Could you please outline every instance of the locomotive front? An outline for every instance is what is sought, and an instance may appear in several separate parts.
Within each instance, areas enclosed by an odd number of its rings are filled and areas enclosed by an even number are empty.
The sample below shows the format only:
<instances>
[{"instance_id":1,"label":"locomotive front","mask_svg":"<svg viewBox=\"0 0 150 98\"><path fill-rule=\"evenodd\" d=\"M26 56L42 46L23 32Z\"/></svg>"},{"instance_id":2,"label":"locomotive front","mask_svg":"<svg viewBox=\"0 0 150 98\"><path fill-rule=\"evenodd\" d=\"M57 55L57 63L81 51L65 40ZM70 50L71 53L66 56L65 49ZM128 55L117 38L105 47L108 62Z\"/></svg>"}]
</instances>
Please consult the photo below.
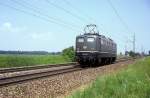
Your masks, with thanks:
<instances>
[{"instance_id":1,"label":"locomotive front","mask_svg":"<svg viewBox=\"0 0 150 98\"><path fill-rule=\"evenodd\" d=\"M82 36L78 36L76 39L76 58L79 63L84 64L90 63L90 64L95 62L96 55L98 51L96 49L96 36L94 35L80 35Z\"/></svg>"},{"instance_id":2,"label":"locomotive front","mask_svg":"<svg viewBox=\"0 0 150 98\"><path fill-rule=\"evenodd\" d=\"M97 42L97 36L98 34L94 32L93 34L92 31L89 32L82 35L77 36L76 39L76 59L79 63L83 65L88 64L93 64L95 63L97 59L96 60L98 51L97 48L97 44L96 46Z\"/></svg>"}]
</instances>

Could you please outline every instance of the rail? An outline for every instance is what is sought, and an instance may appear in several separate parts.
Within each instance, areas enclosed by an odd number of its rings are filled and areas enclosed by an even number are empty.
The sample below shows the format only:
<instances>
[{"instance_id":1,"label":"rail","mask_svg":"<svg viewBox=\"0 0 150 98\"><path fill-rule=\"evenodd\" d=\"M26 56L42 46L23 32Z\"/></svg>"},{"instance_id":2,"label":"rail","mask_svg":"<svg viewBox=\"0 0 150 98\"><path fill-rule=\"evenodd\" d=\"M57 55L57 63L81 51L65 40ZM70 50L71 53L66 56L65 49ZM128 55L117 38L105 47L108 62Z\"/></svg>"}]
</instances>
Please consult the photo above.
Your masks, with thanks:
<instances>
[{"instance_id":1,"label":"rail","mask_svg":"<svg viewBox=\"0 0 150 98\"><path fill-rule=\"evenodd\" d=\"M0 68L0 74L14 72L24 71L31 70L40 69L49 68L56 67L65 66L77 64L76 62L70 62L70 63L56 64L43 65L29 66L20 67L6 68Z\"/></svg>"},{"instance_id":2,"label":"rail","mask_svg":"<svg viewBox=\"0 0 150 98\"><path fill-rule=\"evenodd\" d=\"M81 70L83 69L77 66L67 66L69 67L60 68L55 70L41 71L43 72L39 71L41 72L36 72L25 74L24 74L13 76L6 77L0 78L0 86L5 86L9 84L17 83L29 80L31 80L45 77L57 75L71 72Z\"/></svg>"}]
</instances>

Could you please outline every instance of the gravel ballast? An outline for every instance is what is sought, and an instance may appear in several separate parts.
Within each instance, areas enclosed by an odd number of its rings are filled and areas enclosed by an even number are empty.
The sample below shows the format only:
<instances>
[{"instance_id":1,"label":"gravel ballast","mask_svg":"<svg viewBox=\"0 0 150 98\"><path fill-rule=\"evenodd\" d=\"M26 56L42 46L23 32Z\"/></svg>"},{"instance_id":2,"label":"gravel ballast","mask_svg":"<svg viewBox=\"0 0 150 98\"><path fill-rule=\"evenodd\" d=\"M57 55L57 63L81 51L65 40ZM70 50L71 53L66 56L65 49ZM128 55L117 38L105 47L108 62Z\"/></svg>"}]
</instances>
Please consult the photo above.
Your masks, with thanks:
<instances>
[{"instance_id":1,"label":"gravel ballast","mask_svg":"<svg viewBox=\"0 0 150 98\"><path fill-rule=\"evenodd\" d=\"M105 66L103 66L95 68L91 68L80 71L73 72L59 75L51 77L46 77L41 79L31 80L33 81L28 81L18 84L10 85L6 87L0 87L0 98L55 98L66 95L67 94L73 90L81 86L82 85L89 83L96 79L97 76L107 74L111 72L114 72L119 69L122 68L126 67L129 64L133 63L135 61L133 61L129 60L131 61L120 62L118 63Z\"/></svg>"}]
</instances>

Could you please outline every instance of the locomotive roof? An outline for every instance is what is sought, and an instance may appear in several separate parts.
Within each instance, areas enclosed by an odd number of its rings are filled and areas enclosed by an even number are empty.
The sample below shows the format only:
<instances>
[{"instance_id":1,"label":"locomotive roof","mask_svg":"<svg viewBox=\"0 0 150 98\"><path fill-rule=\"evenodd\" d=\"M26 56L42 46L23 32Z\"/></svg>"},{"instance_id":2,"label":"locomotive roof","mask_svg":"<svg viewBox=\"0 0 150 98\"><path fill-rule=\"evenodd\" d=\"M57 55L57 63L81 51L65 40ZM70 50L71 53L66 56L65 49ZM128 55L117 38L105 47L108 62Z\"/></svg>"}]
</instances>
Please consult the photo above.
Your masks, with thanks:
<instances>
[{"instance_id":1,"label":"locomotive roof","mask_svg":"<svg viewBox=\"0 0 150 98\"><path fill-rule=\"evenodd\" d=\"M95 35L95 37L98 36L100 37L108 40L114 42L112 39L108 38L103 35L101 35L98 33L85 33L82 35L76 36L79 37L92 36L94 37Z\"/></svg>"}]
</instances>

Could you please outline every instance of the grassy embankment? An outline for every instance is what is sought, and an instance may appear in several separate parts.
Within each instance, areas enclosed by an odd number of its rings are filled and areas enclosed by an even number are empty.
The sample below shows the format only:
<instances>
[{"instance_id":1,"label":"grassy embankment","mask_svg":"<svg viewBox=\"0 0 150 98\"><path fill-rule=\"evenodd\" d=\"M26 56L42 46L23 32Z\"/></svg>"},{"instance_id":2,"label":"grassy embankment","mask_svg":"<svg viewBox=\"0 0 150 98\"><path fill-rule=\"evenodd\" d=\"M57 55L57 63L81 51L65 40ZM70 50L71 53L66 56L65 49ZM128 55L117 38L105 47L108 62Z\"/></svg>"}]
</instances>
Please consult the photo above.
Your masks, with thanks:
<instances>
[{"instance_id":1,"label":"grassy embankment","mask_svg":"<svg viewBox=\"0 0 150 98\"><path fill-rule=\"evenodd\" d=\"M124 69L116 73L110 74L112 75L107 75L99 77L98 77L96 81L91 84L91 85L83 90L74 92L71 96L67 97L68 98L150 98L150 57L149 57L134 63L136 64L131 65L126 69Z\"/></svg>"},{"instance_id":2,"label":"grassy embankment","mask_svg":"<svg viewBox=\"0 0 150 98\"><path fill-rule=\"evenodd\" d=\"M14 67L29 66L33 65L48 64L52 64L65 63L70 62L72 61L68 58L61 55L0 55L0 68L9 67Z\"/></svg>"}]
</instances>

